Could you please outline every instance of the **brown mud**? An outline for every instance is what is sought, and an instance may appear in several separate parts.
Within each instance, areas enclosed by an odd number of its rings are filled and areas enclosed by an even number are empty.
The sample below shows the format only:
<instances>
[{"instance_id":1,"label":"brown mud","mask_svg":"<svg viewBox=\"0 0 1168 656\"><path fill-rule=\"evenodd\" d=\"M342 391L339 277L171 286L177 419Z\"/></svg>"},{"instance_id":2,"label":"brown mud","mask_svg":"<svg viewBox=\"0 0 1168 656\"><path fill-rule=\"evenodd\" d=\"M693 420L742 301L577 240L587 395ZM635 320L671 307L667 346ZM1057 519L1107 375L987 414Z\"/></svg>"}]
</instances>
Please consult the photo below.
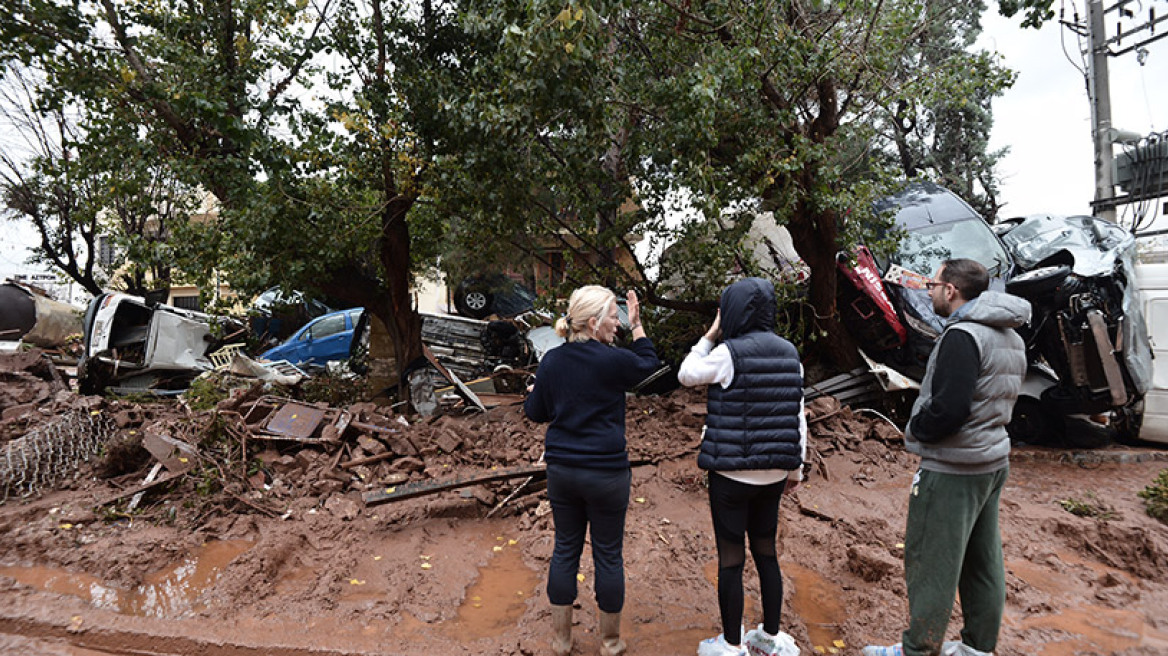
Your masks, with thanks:
<instances>
[{"instance_id":1,"label":"brown mud","mask_svg":"<svg viewBox=\"0 0 1168 656\"><path fill-rule=\"evenodd\" d=\"M209 474L190 474L148 492L133 512L120 500L96 506L141 482L152 461L128 448L107 447L75 471L9 497L0 507L0 653L74 656L151 655L547 654L551 619L542 586L554 535L541 484L520 479L490 483L379 505L364 506L361 493L398 484L533 464L541 452L542 428L524 419L518 405L404 425L384 409L364 404L350 409L362 422L397 427L381 446L346 433L346 461L389 448L395 457L343 471L327 446L250 442L248 454L266 463L255 472L230 459L218 463L223 489L205 489ZM1168 462L1156 449L1108 447L1074 460L1062 451L1016 449L1000 509L1009 593L999 656L1168 655L1168 527L1147 515L1138 495ZM805 654L857 654L864 644L898 642L907 610L902 564L905 512L916 458L904 452L898 432L887 421L837 408L827 399L812 404L812 477L781 503L780 555L785 587L783 626ZM704 408L703 393L683 390L666 397L634 398L628 408L629 445L635 466L625 545L627 594L622 626L631 654L694 654L699 640L718 633L715 553L702 474L695 462ZM162 427L193 442L214 423L215 411L191 412L176 404L112 402L63 392L30 356L24 364L0 363L0 445L75 414L104 418L116 444L133 444L136 435ZM589 552L585 550L575 622L576 654L595 654L599 645ZM761 621L754 571L747 563L747 625ZM1095 517L1071 514L1067 501L1093 510ZM961 621L957 606L949 632L955 637Z\"/></svg>"}]
</instances>

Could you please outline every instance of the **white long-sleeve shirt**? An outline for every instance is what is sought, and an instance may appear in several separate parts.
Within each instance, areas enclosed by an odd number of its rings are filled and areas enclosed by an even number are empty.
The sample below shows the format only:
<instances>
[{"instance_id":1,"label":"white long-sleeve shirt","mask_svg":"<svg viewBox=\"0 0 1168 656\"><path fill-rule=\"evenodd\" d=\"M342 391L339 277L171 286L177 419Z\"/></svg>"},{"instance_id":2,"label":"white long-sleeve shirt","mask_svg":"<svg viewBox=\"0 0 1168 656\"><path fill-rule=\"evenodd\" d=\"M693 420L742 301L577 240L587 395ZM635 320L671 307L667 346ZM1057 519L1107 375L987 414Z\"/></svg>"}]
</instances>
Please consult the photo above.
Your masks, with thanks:
<instances>
[{"instance_id":1,"label":"white long-sleeve shirt","mask_svg":"<svg viewBox=\"0 0 1168 656\"><path fill-rule=\"evenodd\" d=\"M732 355L725 343L715 346L714 342L703 336L682 362L678 372L678 379L681 384L689 387L719 383L724 390L733 382L735 370ZM802 470L789 471L778 469L750 470L719 471L720 474L738 482L755 485L766 485L785 480L790 475L794 481L802 481ZM799 416L800 451L801 459L806 460L807 437L807 426L803 403L801 399Z\"/></svg>"}]
</instances>

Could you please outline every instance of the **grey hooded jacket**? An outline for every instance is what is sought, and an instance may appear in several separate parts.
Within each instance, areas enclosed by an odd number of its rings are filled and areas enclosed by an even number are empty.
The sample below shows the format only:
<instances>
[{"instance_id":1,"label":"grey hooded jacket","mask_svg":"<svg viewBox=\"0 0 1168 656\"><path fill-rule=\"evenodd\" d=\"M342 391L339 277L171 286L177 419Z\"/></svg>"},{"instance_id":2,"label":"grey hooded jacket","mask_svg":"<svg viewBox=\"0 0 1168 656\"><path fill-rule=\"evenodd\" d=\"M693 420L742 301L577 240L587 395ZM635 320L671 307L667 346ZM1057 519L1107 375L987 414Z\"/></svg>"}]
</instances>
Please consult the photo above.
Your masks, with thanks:
<instances>
[{"instance_id":1,"label":"grey hooded jacket","mask_svg":"<svg viewBox=\"0 0 1168 656\"><path fill-rule=\"evenodd\" d=\"M1030 303L1016 296L998 292L986 291L965 306L957 319L949 323L932 352L921 387L921 393L913 408L913 418L933 404L934 378L945 373L937 371L936 362L943 341L954 331L962 331L972 337L976 345L977 360L967 363L978 368L973 384L969 414L953 433L937 436L913 436L911 420L905 433L906 449L921 456L921 469L958 474L981 474L995 471L1009 464L1010 441L1006 429L1027 367L1024 341L1013 329L1029 321L1031 313Z\"/></svg>"}]
</instances>

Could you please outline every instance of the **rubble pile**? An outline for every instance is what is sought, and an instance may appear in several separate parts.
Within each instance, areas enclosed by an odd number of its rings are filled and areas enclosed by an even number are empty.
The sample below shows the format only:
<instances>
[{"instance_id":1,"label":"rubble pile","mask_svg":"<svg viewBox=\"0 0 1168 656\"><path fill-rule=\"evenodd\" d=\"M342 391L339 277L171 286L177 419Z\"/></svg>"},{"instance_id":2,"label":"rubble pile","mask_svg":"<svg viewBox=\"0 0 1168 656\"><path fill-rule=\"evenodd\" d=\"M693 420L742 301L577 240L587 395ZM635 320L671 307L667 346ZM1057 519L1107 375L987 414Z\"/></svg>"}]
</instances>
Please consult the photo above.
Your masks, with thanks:
<instances>
[{"instance_id":1,"label":"rubble pile","mask_svg":"<svg viewBox=\"0 0 1168 656\"><path fill-rule=\"evenodd\" d=\"M98 501L111 504L162 492L203 499L189 519L198 522L217 512L254 511L271 516L282 515L294 500L309 500L321 508L341 497L379 503L406 496L395 491L402 486L428 484L412 494L462 487L485 505L494 505L505 491L517 492L510 478L541 478L543 427L526 419L518 395L496 395L498 404L482 412L464 403L448 409L449 414L422 418L397 414L389 407L363 401L340 408L267 394L274 389L257 381L247 385L232 377L211 409L191 410L200 404L165 402L136 404L79 396L66 389L52 363L36 350L0 357L0 405L8 435L0 460L0 484L7 493L36 494L55 481L63 481L91 456L103 451L105 460L94 465L93 478L108 480L115 489ZM704 390L680 389L667 396L630 397L626 432L633 466L652 465L696 454L705 414ZM899 439L899 432L888 422L860 416L831 397L821 397L808 404L812 462L822 461L822 453L837 450L864 451L864 441L876 440L875 450ZM517 510L532 505L518 499ZM525 491L529 494L541 490L538 484Z\"/></svg>"}]
</instances>

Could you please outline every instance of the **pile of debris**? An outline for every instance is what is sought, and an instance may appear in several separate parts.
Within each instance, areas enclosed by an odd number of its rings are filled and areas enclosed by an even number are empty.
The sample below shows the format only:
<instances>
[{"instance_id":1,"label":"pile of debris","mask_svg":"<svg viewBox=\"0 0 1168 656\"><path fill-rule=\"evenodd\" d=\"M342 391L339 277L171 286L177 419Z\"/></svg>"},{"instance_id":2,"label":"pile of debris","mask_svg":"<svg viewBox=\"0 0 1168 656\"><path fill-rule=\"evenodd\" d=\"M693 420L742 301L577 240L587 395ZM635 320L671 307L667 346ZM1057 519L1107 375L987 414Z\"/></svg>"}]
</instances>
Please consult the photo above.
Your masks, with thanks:
<instances>
[{"instance_id":1,"label":"pile of debris","mask_svg":"<svg viewBox=\"0 0 1168 656\"><path fill-rule=\"evenodd\" d=\"M393 407L363 401L342 406L300 400L276 393L284 389L269 382L226 375L211 382L224 385L217 403L195 410L190 398L140 403L79 396L66 389L44 354L30 352L0 356L0 410L3 414L6 439L0 443L0 486L6 496L35 495L55 486L96 484L95 505L117 515L136 510L146 496L166 491L200 503L171 504L165 511L173 515L180 504L190 508L189 522L203 521L208 514L242 511L282 517L294 507L318 507L353 517L362 507L390 503L455 489L497 512L522 512L538 503L545 471L542 461L544 427L525 419L521 396L494 397L491 407L463 402L446 408L447 414L425 417L395 413ZM626 433L634 468L696 455L706 410L703 389L681 389L664 396L630 397ZM863 449L864 441L889 442L900 439L896 427L886 420L865 418L826 395L808 404L813 463L823 460L815 451Z\"/></svg>"}]
</instances>

